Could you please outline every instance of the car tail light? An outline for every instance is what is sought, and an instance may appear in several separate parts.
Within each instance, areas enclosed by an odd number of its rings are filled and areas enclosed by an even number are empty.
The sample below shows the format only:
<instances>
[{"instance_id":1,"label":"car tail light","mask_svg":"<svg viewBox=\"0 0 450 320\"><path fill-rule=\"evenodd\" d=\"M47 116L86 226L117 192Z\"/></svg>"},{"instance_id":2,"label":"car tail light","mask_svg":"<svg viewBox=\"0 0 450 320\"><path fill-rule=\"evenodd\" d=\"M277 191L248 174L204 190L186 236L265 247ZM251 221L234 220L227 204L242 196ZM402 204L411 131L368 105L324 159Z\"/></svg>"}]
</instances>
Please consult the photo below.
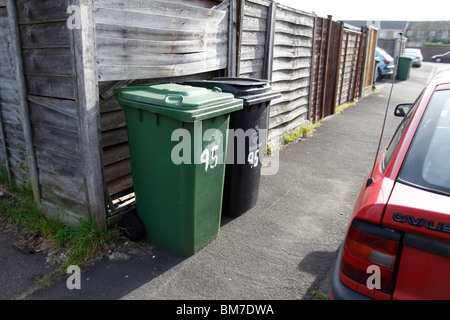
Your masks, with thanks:
<instances>
[{"instance_id":1,"label":"car tail light","mask_svg":"<svg viewBox=\"0 0 450 320\"><path fill-rule=\"evenodd\" d=\"M394 288L397 262L399 258L400 244L401 233L393 230L384 228L358 220L354 220L350 228L344 245L340 268L340 278L343 283L354 290L377 299L390 299ZM372 288L367 283L372 274L370 266L376 266L379 271L379 288Z\"/></svg>"},{"instance_id":2,"label":"car tail light","mask_svg":"<svg viewBox=\"0 0 450 320\"><path fill-rule=\"evenodd\" d=\"M383 60L385 64L389 64L391 62L389 60L385 59Z\"/></svg>"}]
</instances>

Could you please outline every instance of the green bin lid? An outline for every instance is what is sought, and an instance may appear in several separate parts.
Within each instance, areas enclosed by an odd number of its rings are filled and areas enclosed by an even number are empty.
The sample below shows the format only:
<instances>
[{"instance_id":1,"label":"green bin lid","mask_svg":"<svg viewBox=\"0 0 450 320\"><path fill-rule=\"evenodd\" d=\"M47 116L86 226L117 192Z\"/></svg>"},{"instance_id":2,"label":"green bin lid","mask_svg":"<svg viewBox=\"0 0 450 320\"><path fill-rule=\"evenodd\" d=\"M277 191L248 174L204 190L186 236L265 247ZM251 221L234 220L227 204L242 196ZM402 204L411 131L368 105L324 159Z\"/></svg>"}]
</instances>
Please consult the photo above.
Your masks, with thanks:
<instances>
[{"instance_id":1,"label":"green bin lid","mask_svg":"<svg viewBox=\"0 0 450 320\"><path fill-rule=\"evenodd\" d=\"M119 88L114 90L114 94L122 107L132 107L149 111L155 113L165 115L182 121L189 122L211 118L238 110L243 109L243 100L234 98L232 94L223 92L220 88L209 89L171 83L160 83L124 88Z\"/></svg>"}]
</instances>

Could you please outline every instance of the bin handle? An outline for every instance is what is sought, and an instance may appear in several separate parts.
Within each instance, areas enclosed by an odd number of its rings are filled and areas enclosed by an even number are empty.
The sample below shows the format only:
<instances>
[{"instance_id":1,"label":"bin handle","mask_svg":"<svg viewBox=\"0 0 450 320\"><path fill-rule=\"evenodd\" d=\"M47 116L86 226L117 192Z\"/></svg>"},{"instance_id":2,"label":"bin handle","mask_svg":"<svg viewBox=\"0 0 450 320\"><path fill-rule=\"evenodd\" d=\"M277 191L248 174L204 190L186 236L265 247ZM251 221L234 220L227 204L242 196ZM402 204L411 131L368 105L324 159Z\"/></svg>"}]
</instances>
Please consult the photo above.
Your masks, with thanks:
<instances>
[{"instance_id":1,"label":"bin handle","mask_svg":"<svg viewBox=\"0 0 450 320\"><path fill-rule=\"evenodd\" d=\"M165 96L165 101L167 104L171 104L178 105L182 103L184 98L182 95L176 94L169 94Z\"/></svg>"}]
</instances>

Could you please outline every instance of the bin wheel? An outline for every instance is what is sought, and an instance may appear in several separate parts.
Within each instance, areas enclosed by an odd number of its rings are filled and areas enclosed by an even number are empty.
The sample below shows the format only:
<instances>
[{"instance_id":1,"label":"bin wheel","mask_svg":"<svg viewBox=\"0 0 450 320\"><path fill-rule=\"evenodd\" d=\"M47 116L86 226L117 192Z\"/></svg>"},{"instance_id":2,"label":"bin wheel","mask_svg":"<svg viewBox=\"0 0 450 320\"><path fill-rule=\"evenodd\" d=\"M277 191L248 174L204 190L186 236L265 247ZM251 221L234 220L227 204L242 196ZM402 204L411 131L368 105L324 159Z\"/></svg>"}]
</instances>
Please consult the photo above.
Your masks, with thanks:
<instances>
[{"instance_id":1,"label":"bin wheel","mask_svg":"<svg viewBox=\"0 0 450 320\"><path fill-rule=\"evenodd\" d=\"M144 226L142 222L137 215L129 213L123 216L121 222L121 226L123 227L125 234L131 241L136 242L142 239L144 235Z\"/></svg>"}]
</instances>

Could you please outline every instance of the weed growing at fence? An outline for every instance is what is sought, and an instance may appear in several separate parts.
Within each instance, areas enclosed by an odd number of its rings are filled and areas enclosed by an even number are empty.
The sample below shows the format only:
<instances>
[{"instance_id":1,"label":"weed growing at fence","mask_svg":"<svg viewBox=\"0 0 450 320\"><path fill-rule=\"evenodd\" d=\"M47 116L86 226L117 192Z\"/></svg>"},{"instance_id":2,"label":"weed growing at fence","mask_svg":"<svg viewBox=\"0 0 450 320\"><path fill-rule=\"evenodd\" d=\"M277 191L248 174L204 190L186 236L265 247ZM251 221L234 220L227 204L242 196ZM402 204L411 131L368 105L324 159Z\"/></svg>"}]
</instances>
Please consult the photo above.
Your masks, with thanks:
<instances>
[{"instance_id":1,"label":"weed growing at fence","mask_svg":"<svg viewBox=\"0 0 450 320\"><path fill-rule=\"evenodd\" d=\"M352 102L347 102L343 104L336 107L335 112L336 115L341 113L344 110L349 107L355 106L356 104L356 102L354 101Z\"/></svg>"},{"instance_id":2,"label":"weed growing at fence","mask_svg":"<svg viewBox=\"0 0 450 320\"><path fill-rule=\"evenodd\" d=\"M312 132L315 131L316 128L320 126L320 123L308 123L310 124L305 124L301 126L298 130L294 130L292 131L287 135L286 135L284 140L285 144L288 144L293 141L301 137L303 137Z\"/></svg>"}]
</instances>

